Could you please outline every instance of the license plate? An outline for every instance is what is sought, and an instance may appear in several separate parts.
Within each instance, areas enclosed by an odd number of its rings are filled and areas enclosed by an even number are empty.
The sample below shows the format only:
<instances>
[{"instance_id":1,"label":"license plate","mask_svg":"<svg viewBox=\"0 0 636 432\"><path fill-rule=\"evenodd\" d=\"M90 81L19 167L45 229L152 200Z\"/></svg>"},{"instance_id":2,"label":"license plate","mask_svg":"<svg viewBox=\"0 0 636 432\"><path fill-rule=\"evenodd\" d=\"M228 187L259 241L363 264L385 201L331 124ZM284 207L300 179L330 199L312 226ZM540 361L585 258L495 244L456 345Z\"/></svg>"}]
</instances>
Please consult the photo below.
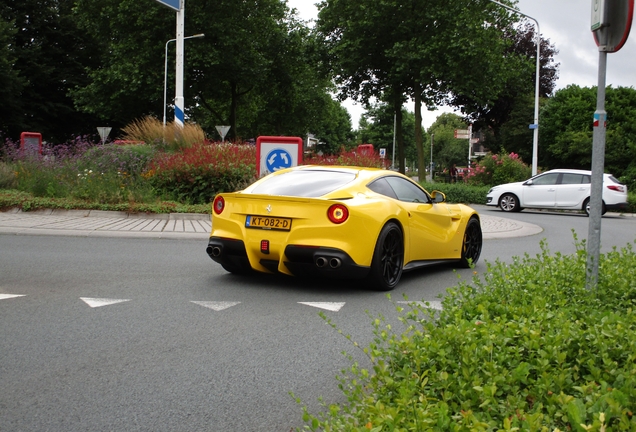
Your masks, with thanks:
<instances>
[{"instance_id":1,"label":"license plate","mask_svg":"<svg viewBox=\"0 0 636 432\"><path fill-rule=\"evenodd\" d=\"M291 229L291 219L287 218L259 216L248 215L246 219L245 226L248 228L253 228L266 229L288 231Z\"/></svg>"}]
</instances>

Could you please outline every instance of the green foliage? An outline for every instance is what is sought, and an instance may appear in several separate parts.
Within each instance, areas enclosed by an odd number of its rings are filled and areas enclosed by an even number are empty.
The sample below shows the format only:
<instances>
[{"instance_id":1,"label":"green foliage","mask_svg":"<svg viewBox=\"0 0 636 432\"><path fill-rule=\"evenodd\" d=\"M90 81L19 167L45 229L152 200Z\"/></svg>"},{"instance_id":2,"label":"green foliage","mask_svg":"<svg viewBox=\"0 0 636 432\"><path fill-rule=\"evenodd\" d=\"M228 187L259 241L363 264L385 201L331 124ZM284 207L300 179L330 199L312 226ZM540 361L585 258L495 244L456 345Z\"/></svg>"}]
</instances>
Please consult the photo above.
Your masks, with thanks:
<instances>
[{"instance_id":1,"label":"green foliage","mask_svg":"<svg viewBox=\"0 0 636 432\"><path fill-rule=\"evenodd\" d=\"M254 146L248 145L222 144L200 144L184 149L180 153L162 155L154 160L149 171L146 175L152 185L167 198L186 203L201 204L209 203L215 195L221 192L231 192L243 189L256 179L256 151Z\"/></svg>"},{"instance_id":2,"label":"green foliage","mask_svg":"<svg viewBox=\"0 0 636 432\"><path fill-rule=\"evenodd\" d=\"M386 168L388 161L380 157L377 151L372 153L356 151L347 151L343 150L337 155L330 155L326 156L312 155L304 159L304 164L309 165L330 165L353 166L379 168Z\"/></svg>"},{"instance_id":3,"label":"green foliage","mask_svg":"<svg viewBox=\"0 0 636 432\"><path fill-rule=\"evenodd\" d=\"M477 163L477 165L463 178L467 183L475 185L496 185L526 180L531 177L531 168L522 161L516 153L494 155L490 153Z\"/></svg>"},{"instance_id":4,"label":"green foliage","mask_svg":"<svg viewBox=\"0 0 636 432\"><path fill-rule=\"evenodd\" d=\"M554 96L548 100L541 114L540 144L542 149L540 165L549 169L556 168L565 168L590 169L593 139L593 117L596 107L597 89L571 85L556 92ZM607 124L605 150L605 171L619 178L625 176L624 181L632 185L636 168L636 104L636 89L623 87L613 88L608 86L606 93Z\"/></svg>"},{"instance_id":5,"label":"green foliage","mask_svg":"<svg viewBox=\"0 0 636 432\"><path fill-rule=\"evenodd\" d=\"M356 140L358 144L369 143L373 143L376 149L383 147L387 149L387 159L393 160L394 115L393 107L386 103L381 103L369 106L365 113L361 117ZM413 161L417 160L417 151L415 145L415 118L413 113L409 112L405 109L402 109L402 134L404 145L404 156L409 161ZM396 153L395 158L396 162L400 159ZM427 154L431 154L429 150Z\"/></svg>"},{"instance_id":6,"label":"green foliage","mask_svg":"<svg viewBox=\"0 0 636 432\"><path fill-rule=\"evenodd\" d=\"M463 183L435 183L419 182L427 191L431 192L437 190L443 193L446 197L446 201L452 203L477 204L486 204L486 197L490 186L476 186Z\"/></svg>"},{"instance_id":7,"label":"green foliage","mask_svg":"<svg viewBox=\"0 0 636 432\"><path fill-rule=\"evenodd\" d=\"M3 102L0 112L2 131L15 139L24 131L41 132L44 140L62 142L72 136L91 132L95 133L96 117L76 112L70 92L73 88L86 84L85 68L93 65L95 48L90 32L83 32L78 29L72 15L73 1L45 0L23 0L19 1L4 1L0 7L0 76L2 84L0 92ZM9 63L9 71L6 67L5 61Z\"/></svg>"},{"instance_id":8,"label":"green foliage","mask_svg":"<svg viewBox=\"0 0 636 432\"><path fill-rule=\"evenodd\" d=\"M16 177L15 172L12 167L5 163L0 161L0 189L10 189L14 187L16 183Z\"/></svg>"},{"instance_id":9,"label":"green foliage","mask_svg":"<svg viewBox=\"0 0 636 432\"><path fill-rule=\"evenodd\" d=\"M502 262L488 263L484 278L475 277L471 283L462 282L449 290L440 313L426 307L426 302L414 303L400 318L407 330L398 335L381 317L373 320L375 338L363 351L369 359L369 369L356 362L339 377L340 386L348 400L348 404L324 406L324 412L314 416L304 409L305 430L342 431L428 430L479 431L506 430L551 431L555 430L600 431L636 429L636 387L636 283L636 255L631 244L601 256L599 284L595 290L586 290L586 256L583 243L577 243L577 252L572 255L551 254L543 242L542 252L534 257L515 257L510 265Z\"/></svg>"},{"instance_id":10,"label":"green foliage","mask_svg":"<svg viewBox=\"0 0 636 432\"><path fill-rule=\"evenodd\" d=\"M130 213L210 213L211 208L209 204L191 205L170 201L134 202L112 203L102 203L94 201L88 201L71 198L60 198L36 197L29 193L15 190L0 190L0 209L19 208L25 211L33 211L43 209L74 209L93 210L116 211L124 211Z\"/></svg>"},{"instance_id":11,"label":"green foliage","mask_svg":"<svg viewBox=\"0 0 636 432\"><path fill-rule=\"evenodd\" d=\"M454 164L458 166L465 166L468 158L468 140L464 139L456 139L453 132L457 129L468 129L468 126L460 116L452 113L442 113L429 128L427 132L429 136L434 134L433 158L437 173L449 168Z\"/></svg>"},{"instance_id":12,"label":"green foliage","mask_svg":"<svg viewBox=\"0 0 636 432\"><path fill-rule=\"evenodd\" d=\"M105 173L122 174L136 178L146 171L148 165L156 153L156 151L151 145L124 145L107 144L103 145L98 145L90 148L77 159L77 168L80 172L86 170L92 170L96 172Z\"/></svg>"}]
</instances>

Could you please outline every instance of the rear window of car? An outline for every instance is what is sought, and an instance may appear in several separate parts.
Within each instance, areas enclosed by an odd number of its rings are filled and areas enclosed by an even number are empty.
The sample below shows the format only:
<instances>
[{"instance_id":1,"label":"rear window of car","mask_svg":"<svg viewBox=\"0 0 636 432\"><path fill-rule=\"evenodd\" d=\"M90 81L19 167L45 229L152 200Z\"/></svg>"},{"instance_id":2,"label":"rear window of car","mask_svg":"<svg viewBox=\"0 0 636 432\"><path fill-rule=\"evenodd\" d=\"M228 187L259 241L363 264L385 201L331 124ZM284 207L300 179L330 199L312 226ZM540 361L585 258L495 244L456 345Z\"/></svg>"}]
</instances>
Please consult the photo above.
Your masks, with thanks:
<instances>
[{"instance_id":1,"label":"rear window of car","mask_svg":"<svg viewBox=\"0 0 636 432\"><path fill-rule=\"evenodd\" d=\"M250 193L283 196L306 197L320 197L344 186L352 181L356 178L356 174L353 172L322 170L297 170L271 177L265 180L253 189Z\"/></svg>"},{"instance_id":2,"label":"rear window of car","mask_svg":"<svg viewBox=\"0 0 636 432\"><path fill-rule=\"evenodd\" d=\"M582 174L574 173L564 173L561 180L561 184L587 184L591 183L590 176Z\"/></svg>"},{"instance_id":3,"label":"rear window of car","mask_svg":"<svg viewBox=\"0 0 636 432\"><path fill-rule=\"evenodd\" d=\"M609 175L609 179L615 183L623 185L622 184L622 183L612 175Z\"/></svg>"}]
</instances>

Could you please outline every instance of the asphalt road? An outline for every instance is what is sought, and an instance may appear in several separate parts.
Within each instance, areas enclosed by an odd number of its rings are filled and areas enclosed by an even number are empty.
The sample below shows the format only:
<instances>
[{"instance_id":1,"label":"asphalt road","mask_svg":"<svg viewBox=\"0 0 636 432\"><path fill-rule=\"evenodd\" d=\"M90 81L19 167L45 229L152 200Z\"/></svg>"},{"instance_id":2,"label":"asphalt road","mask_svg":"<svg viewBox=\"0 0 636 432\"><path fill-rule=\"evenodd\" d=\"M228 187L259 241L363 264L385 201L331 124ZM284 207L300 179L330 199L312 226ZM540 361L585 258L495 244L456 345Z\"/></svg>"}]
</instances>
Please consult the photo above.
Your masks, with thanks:
<instances>
[{"instance_id":1,"label":"asphalt road","mask_svg":"<svg viewBox=\"0 0 636 432\"><path fill-rule=\"evenodd\" d=\"M363 354L318 315L321 310L344 332L363 345L373 339L371 319L381 314L398 330L395 307L384 295L348 284L275 277L246 278L229 275L205 255L206 241L147 239L0 235L0 431L287 431L302 424L302 411L288 392L300 397L314 412L320 408L319 396L329 403L346 401L334 377L350 364L342 352L347 351L364 366L369 366ZM534 236L486 241L477 272L485 271L485 261L510 260L513 255L539 253L541 239L546 238L552 252L574 252L573 228L583 240L587 235L588 218L582 215L524 211L518 214L506 214L483 207L482 213L513 218L543 226L544 232ZM473 271L440 267L407 274L392 295L393 300L435 300L460 278L470 278ZM621 246L636 239L636 218L612 216L603 218L602 249ZM313 301L329 311L305 304ZM105 299L120 301L108 306Z\"/></svg>"}]
</instances>

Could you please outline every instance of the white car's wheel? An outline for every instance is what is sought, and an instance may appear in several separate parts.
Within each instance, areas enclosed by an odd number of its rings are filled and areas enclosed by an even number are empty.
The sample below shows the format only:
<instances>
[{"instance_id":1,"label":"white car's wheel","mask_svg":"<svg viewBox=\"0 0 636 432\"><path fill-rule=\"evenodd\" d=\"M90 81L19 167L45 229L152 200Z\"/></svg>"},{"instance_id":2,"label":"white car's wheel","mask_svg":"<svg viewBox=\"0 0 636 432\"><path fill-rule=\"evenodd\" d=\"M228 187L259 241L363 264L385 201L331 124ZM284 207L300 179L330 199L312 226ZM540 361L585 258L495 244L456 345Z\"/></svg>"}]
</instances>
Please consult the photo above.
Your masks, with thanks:
<instances>
[{"instance_id":1,"label":"white car's wheel","mask_svg":"<svg viewBox=\"0 0 636 432\"><path fill-rule=\"evenodd\" d=\"M499 201L499 206L502 211L509 212L517 212L521 210L517 196L513 194L507 193L502 196Z\"/></svg>"},{"instance_id":2,"label":"white car's wheel","mask_svg":"<svg viewBox=\"0 0 636 432\"><path fill-rule=\"evenodd\" d=\"M590 207L591 209L590 202L590 198L588 198L584 201L583 208L583 209L588 217L590 216ZM605 214L607 210L604 202L603 201L602 208L602 215L604 215Z\"/></svg>"}]
</instances>

